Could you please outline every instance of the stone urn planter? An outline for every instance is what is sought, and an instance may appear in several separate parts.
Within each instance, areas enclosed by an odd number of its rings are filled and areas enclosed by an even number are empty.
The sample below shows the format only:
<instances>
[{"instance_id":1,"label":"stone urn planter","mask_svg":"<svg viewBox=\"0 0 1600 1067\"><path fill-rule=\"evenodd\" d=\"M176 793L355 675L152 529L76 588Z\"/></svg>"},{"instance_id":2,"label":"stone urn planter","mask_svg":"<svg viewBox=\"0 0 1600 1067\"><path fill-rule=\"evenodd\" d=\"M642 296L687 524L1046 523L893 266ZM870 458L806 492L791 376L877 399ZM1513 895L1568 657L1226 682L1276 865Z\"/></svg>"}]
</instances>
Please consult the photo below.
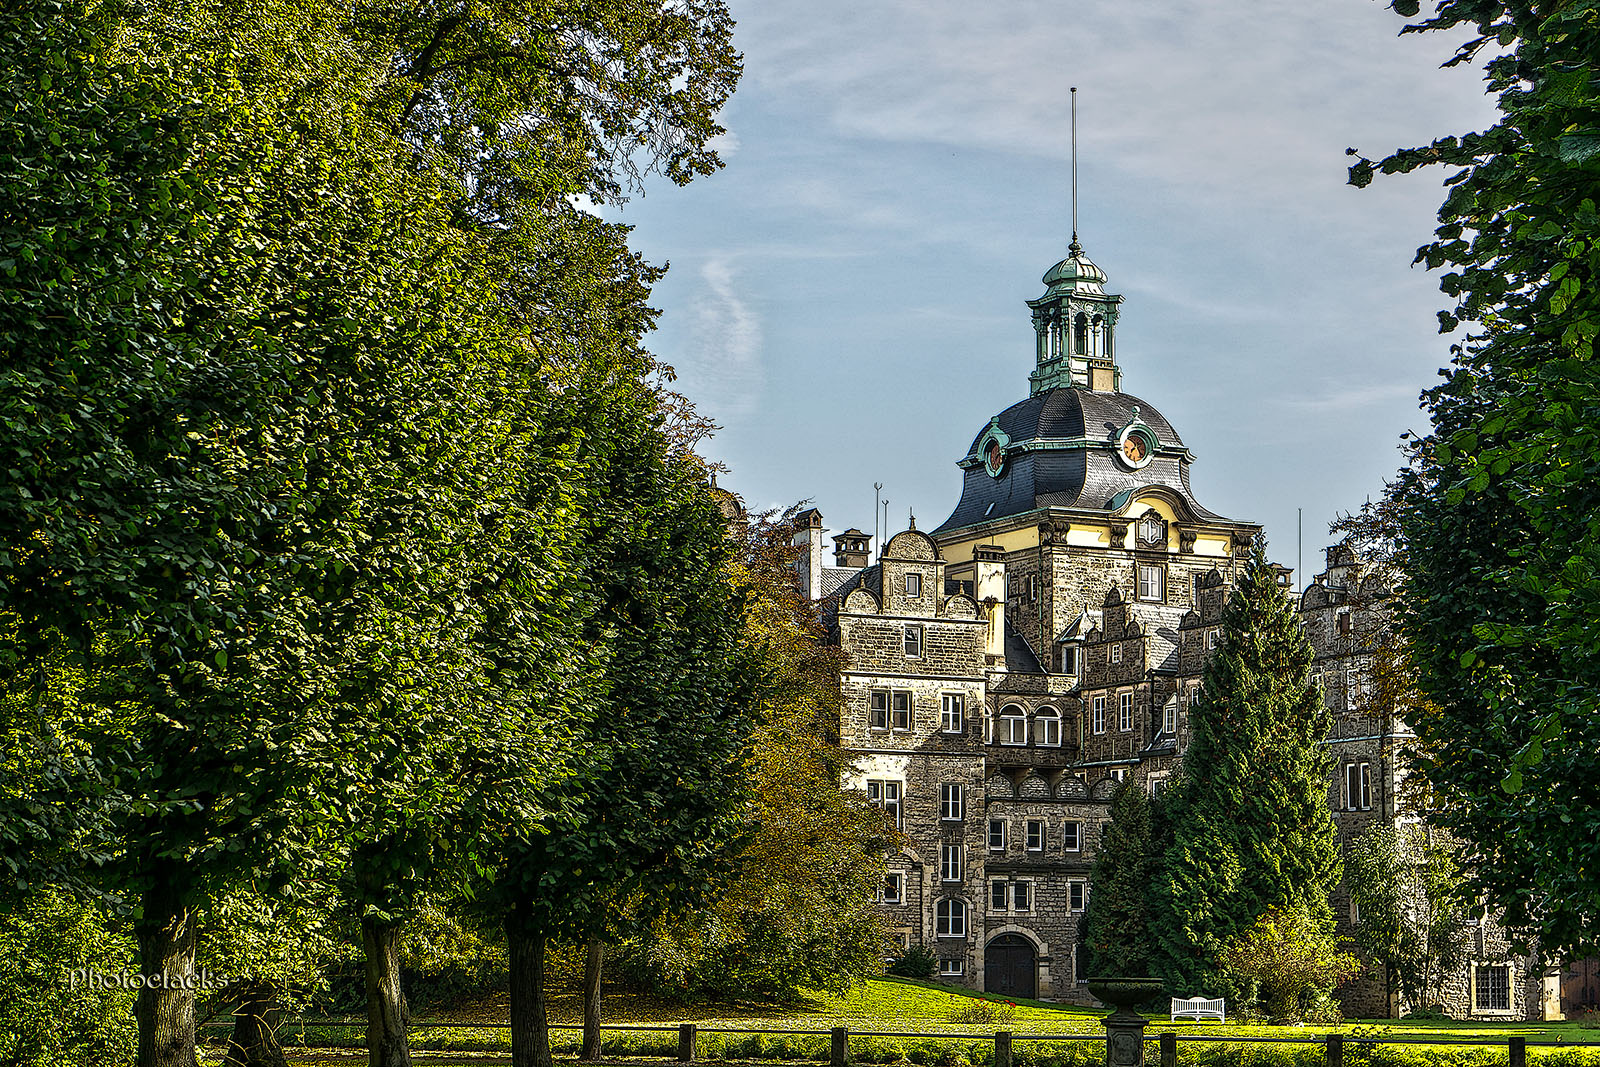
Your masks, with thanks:
<instances>
[{"instance_id":1,"label":"stone urn planter","mask_svg":"<svg viewBox=\"0 0 1600 1067\"><path fill-rule=\"evenodd\" d=\"M1102 1021L1107 1028L1106 1067L1144 1067L1143 1032L1149 1020L1134 1009L1162 992L1164 987L1161 980L1111 977L1090 978L1087 984L1091 995L1116 1009Z\"/></svg>"}]
</instances>

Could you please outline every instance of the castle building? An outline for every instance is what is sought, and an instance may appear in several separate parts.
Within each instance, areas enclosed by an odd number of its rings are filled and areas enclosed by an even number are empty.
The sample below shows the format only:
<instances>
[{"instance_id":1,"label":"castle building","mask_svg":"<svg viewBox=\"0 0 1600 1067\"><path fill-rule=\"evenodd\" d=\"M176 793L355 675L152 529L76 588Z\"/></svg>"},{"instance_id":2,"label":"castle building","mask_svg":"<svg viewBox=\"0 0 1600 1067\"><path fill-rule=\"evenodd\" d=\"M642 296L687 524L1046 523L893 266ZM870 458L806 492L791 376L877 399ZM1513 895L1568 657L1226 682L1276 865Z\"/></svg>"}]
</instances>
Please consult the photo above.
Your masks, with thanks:
<instances>
[{"instance_id":1,"label":"castle building","mask_svg":"<svg viewBox=\"0 0 1600 1067\"><path fill-rule=\"evenodd\" d=\"M1124 391L1115 342L1122 297L1105 291L1106 278L1074 238L1066 258L1044 273L1044 293L1029 302L1036 341L1029 396L987 420L961 459L962 493L948 519L929 533L912 527L889 538L870 563L871 538L855 528L835 537L833 566L824 566L822 517L813 508L794 522L801 589L820 604L830 633L845 652L841 741L854 764L844 786L860 791L904 833L904 847L891 857L879 901L886 924L903 946L928 946L944 980L1011 996L1089 1002L1078 931L1091 895L1090 871L1113 793L1125 779L1157 792L1179 765L1189 737L1188 710L1219 637L1222 610L1261 527L1207 510L1190 489L1191 451L1152 402ZM1387 608L1387 591L1361 579L1359 562L1343 547L1330 550L1327 570L1302 596L1302 612L1335 725L1328 739L1336 764L1328 798L1345 841L1379 819L1400 820L1396 750L1407 738L1395 715L1374 718L1362 696L1371 668L1370 634ZM1540 1017L1548 997L1543 973L1491 936L1461 986L1456 1015ZM1363 989L1352 1007L1364 1015L1389 1013L1388 991Z\"/></svg>"}]
</instances>

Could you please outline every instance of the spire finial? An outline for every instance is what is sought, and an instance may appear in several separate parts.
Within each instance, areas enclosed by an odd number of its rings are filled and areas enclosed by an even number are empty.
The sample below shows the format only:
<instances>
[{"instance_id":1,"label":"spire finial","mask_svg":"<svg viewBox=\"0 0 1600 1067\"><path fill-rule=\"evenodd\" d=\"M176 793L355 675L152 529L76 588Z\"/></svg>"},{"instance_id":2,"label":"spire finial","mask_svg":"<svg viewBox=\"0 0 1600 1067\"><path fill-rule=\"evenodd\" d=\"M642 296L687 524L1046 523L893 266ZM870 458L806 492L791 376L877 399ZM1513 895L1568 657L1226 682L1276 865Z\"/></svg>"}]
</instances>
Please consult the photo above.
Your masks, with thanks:
<instances>
[{"instance_id":1,"label":"spire finial","mask_svg":"<svg viewBox=\"0 0 1600 1067\"><path fill-rule=\"evenodd\" d=\"M1078 240L1078 199L1077 176L1076 119L1076 87L1070 87L1071 99L1071 188L1072 210L1072 233L1069 251L1075 256L1083 252Z\"/></svg>"}]
</instances>

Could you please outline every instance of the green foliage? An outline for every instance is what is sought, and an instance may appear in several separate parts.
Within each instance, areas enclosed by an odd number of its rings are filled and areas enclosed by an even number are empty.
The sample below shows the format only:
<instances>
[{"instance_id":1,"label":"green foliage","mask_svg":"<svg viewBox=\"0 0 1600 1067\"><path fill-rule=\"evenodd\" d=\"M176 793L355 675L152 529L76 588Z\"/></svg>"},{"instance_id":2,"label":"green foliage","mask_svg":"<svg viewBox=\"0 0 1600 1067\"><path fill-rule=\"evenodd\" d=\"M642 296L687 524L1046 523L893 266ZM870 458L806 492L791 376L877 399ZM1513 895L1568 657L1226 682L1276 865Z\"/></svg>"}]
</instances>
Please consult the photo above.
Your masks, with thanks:
<instances>
[{"instance_id":1,"label":"green foliage","mask_svg":"<svg viewBox=\"0 0 1600 1067\"><path fill-rule=\"evenodd\" d=\"M761 674L750 772L754 827L735 856L733 877L703 912L666 914L628 950L632 969L648 976L656 987L694 994L754 995L794 1001L806 990L839 991L881 971L883 933L870 899L882 876L883 855L890 843L880 813L837 787L845 762L835 734L840 705L838 650L825 645L813 605L800 597L792 565L792 513L755 516L734 523L730 535L737 549L730 572L745 601L744 644L755 658Z\"/></svg>"},{"instance_id":2,"label":"green foliage","mask_svg":"<svg viewBox=\"0 0 1600 1067\"><path fill-rule=\"evenodd\" d=\"M1287 594L1278 584L1259 542L1224 613L1221 646L1206 665L1201 696L1191 708L1192 739L1170 793L1171 838L1154 891L1153 921L1159 952L1156 964L1173 994L1223 994L1237 1001L1247 990L1222 962L1222 953L1272 908L1322 909L1340 871L1337 839L1326 801L1331 758L1322 743L1330 723L1318 689L1310 685L1311 652Z\"/></svg>"},{"instance_id":3,"label":"green foliage","mask_svg":"<svg viewBox=\"0 0 1600 1067\"><path fill-rule=\"evenodd\" d=\"M39 888L0 915L0 1061L18 1067L110 1067L131 1062L135 1038L131 1011L134 993L119 988L90 988L81 972L75 983L74 972L93 971L110 978L133 970L133 947L127 936L111 931L105 911L48 888Z\"/></svg>"},{"instance_id":4,"label":"green foliage","mask_svg":"<svg viewBox=\"0 0 1600 1067\"><path fill-rule=\"evenodd\" d=\"M887 967L887 973L901 977L927 979L932 977L937 969L938 959L931 949L919 944L910 947Z\"/></svg>"},{"instance_id":5,"label":"green foliage","mask_svg":"<svg viewBox=\"0 0 1600 1067\"><path fill-rule=\"evenodd\" d=\"M1355 943L1361 954L1383 968L1389 987L1398 991L1407 1003L1425 1008L1443 1000L1443 981L1466 961L1466 914L1459 895L1461 872L1445 842L1434 840L1429 830L1416 826L1399 829L1377 824L1352 842L1346 857L1347 885L1359 917L1354 925Z\"/></svg>"},{"instance_id":6,"label":"green foliage","mask_svg":"<svg viewBox=\"0 0 1600 1067\"><path fill-rule=\"evenodd\" d=\"M1325 903L1319 909L1298 905L1269 909L1250 929L1224 949L1222 961L1229 971L1257 987L1269 1017L1273 1022L1337 1021L1339 1016L1326 995L1331 988L1358 975L1361 966L1355 956L1340 950L1333 918Z\"/></svg>"},{"instance_id":7,"label":"green foliage","mask_svg":"<svg viewBox=\"0 0 1600 1067\"><path fill-rule=\"evenodd\" d=\"M1476 894L1495 903L1509 927L1537 934L1544 950L1583 957L1600 945L1600 883L1592 876L1600 857L1600 809L1590 792L1600 745L1600 564L1600 369L1594 357L1600 318L1600 87L1594 57L1600 53L1600 8L1593 1L1533 6L1488 0L1444 0L1432 17L1407 30L1466 32L1453 64L1488 54L1487 85L1498 94L1500 119L1492 128L1352 165L1351 183L1434 164L1452 168L1434 242L1418 250L1417 262L1445 269L1440 286L1454 305L1440 314L1441 330L1474 327L1440 384L1423 395L1433 426L1390 492L1404 583L1402 625L1427 705L1409 716L1421 744L1418 768L1430 787L1435 819L1467 844L1465 875ZM1415 15L1414 1L1395 8Z\"/></svg>"},{"instance_id":8,"label":"green foliage","mask_svg":"<svg viewBox=\"0 0 1600 1067\"><path fill-rule=\"evenodd\" d=\"M1095 891L1086 918L1089 974L1149 978L1153 964L1150 890L1160 866L1159 846L1153 819L1153 803L1141 787L1129 781L1118 788L1110 807L1110 819L1103 829L1090 877Z\"/></svg>"}]
</instances>

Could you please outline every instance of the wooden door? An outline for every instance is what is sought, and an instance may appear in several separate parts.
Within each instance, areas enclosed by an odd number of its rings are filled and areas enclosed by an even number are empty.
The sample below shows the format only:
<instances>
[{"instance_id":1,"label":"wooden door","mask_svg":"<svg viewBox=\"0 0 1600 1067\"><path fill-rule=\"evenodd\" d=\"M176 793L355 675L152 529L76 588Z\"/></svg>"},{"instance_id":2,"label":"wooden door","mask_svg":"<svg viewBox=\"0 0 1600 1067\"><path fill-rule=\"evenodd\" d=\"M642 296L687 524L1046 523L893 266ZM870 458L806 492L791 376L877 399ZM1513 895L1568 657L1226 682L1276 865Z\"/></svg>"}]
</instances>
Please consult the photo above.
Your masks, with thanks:
<instances>
[{"instance_id":1,"label":"wooden door","mask_svg":"<svg viewBox=\"0 0 1600 1067\"><path fill-rule=\"evenodd\" d=\"M1035 998L1037 994L1037 955L1033 946L1026 938L1016 934L1006 934L993 939L986 948L984 961L985 991L1015 998Z\"/></svg>"}]
</instances>

